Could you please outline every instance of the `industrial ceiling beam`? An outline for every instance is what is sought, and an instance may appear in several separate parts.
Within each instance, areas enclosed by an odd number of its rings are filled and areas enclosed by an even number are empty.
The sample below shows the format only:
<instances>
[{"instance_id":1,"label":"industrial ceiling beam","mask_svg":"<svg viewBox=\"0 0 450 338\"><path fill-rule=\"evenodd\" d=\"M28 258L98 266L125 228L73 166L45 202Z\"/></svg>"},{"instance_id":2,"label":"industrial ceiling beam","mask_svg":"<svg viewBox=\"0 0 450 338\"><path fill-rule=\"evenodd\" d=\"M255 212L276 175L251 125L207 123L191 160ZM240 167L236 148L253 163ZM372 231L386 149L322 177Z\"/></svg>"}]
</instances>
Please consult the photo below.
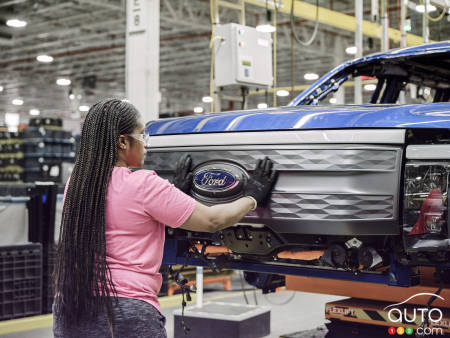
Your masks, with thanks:
<instances>
[{"instance_id":1,"label":"industrial ceiling beam","mask_svg":"<svg viewBox=\"0 0 450 338\"><path fill-rule=\"evenodd\" d=\"M32 11L33 12L29 12L34 16L45 13L52 12L62 9L65 9L66 7L70 7L74 5L74 2L70 1L66 1L68 2L59 3L54 5L42 7Z\"/></svg>"},{"instance_id":2,"label":"industrial ceiling beam","mask_svg":"<svg viewBox=\"0 0 450 338\"><path fill-rule=\"evenodd\" d=\"M114 10L121 12L124 12L125 10L125 6L112 4L108 2L104 1L94 0L78 0L80 4L81 3L84 3L109 9Z\"/></svg>"},{"instance_id":3,"label":"industrial ceiling beam","mask_svg":"<svg viewBox=\"0 0 450 338\"><path fill-rule=\"evenodd\" d=\"M312 85L310 84L305 84L303 85L295 85L293 88L294 91L299 92L303 91L307 89ZM355 83L354 81L346 81L340 86L343 87L354 87ZM264 90L258 90L260 91L252 90L254 91L249 91L249 95L262 95L264 94ZM364 84L376 84L376 80L365 80L361 82ZM291 90L291 86L287 86L283 87L277 87L276 90L282 90L280 89L287 90ZM274 88L269 88L266 90L270 93L274 93Z\"/></svg>"},{"instance_id":4,"label":"industrial ceiling beam","mask_svg":"<svg viewBox=\"0 0 450 338\"><path fill-rule=\"evenodd\" d=\"M122 32L123 35L124 33L125 22L124 18L115 18L106 21L98 22L98 21L76 26L70 28L66 28L60 32L52 33L49 38L59 39L52 42L57 42L64 37L69 38L73 41L78 41L81 34L86 34L91 29L94 33L99 31L104 30L103 34L111 30L111 26L115 26L114 27L116 31L109 33L112 34L117 34L117 32ZM22 45L26 42L34 43L38 37L39 39L39 34L30 34L18 38L14 38L14 42L18 45ZM8 50L9 53L12 50Z\"/></svg>"},{"instance_id":5,"label":"industrial ceiling beam","mask_svg":"<svg viewBox=\"0 0 450 338\"><path fill-rule=\"evenodd\" d=\"M0 37L0 46L6 46L10 47L14 44L12 39L8 39L6 38Z\"/></svg>"},{"instance_id":6,"label":"industrial ceiling beam","mask_svg":"<svg viewBox=\"0 0 450 338\"><path fill-rule=\"evenodd\" d=\"M318 17L319 23L348 31L355 32L356 28L356 21L355 17L335 11L323 7L319 7L319 13ZM294 16L304 19L315 21L316 17L316 6L312 4L302 1L294 1ZM382 29L381 25L365 20L363 20L362 31L363 29L363 35L374 38L381 39L382 35ZM290 14L291 4L293 0L278 0L277 5L278 11L286 14ZM424 43L422 37L412 34L407 34L407 46L418 45ZM401 33L399 29L389 28L388 35L390 40L396 43L400 43L401 39ZM257 6L264 7L266 6L266 0L245 0L246 3ZM273 1L268 1L269 8L274 9Z\"/></svg>"},{"instance_id":7,"label":"industrial ceiling beam","mask_svg":"<svg viewBox=\"0 0 450 338\"><path fill-rule=\"evenodd\" d=\"M77 14L65 14L64 17L59 17L55 19L49 19L36 23L29 25L21 30L21 34L28 35L30 32L35 33L41 33L38 29L44 28L46 33L49 31L49 27L53 26L59 29L68 25L72 22L75 22L75 24L79 24L80 21L84 23L90 19L90 18L94 19L99 20L103 19L102 15L105 15L111 13L111 9L103 9L105 10L91 11L87 12L89 13Z\"/></svg>"},{"instance_id":8,"label":"industrial ceiling beam","mask_svg":"<svg viewBox=\"0 0 450 338\"><path fill-rule=\"evenodd\" d=\"M12 0L10 1L5 2L1 4L0 3L0 7L6 7L14 5L28 1L26 0Z\"/></svg>"}]
</instances>

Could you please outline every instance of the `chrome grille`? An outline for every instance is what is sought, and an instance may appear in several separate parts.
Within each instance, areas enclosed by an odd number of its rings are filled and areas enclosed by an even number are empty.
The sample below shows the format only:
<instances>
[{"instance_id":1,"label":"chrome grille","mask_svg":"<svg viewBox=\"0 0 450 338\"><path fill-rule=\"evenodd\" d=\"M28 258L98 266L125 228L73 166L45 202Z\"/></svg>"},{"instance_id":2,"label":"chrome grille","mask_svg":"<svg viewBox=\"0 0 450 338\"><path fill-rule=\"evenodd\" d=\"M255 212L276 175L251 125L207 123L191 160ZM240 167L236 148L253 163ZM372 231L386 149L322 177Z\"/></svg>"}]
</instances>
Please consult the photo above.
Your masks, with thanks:
<instances>
[{"instance_id":1,"label":"chrome grille","mask_svg":"<svg viewBox=\"0 0 450 338\"><path fill-rule=\"evenodd\" d=\"M354 219L393 219L393 196L364 195L326 194L278 193L272 194L270 202L271 216L277 218L309 219L314 220L331 220Z\"/></svg>"},{"instance_id":2,"label":"chrome grille","mask_svg":"<svg viewBox=\"0 0 450 338\"><path fill-rule=\"evenodd\" d=\"M248 170L253 170L257 160L268 156L275 163L275 169L283 171L352 171L356 170L371 171L391 171L395 170L397 151L393 150L359 149L259 149L257 150L216 150L196 151L156 152L151 150L146 159L146 166L156 171L171 171L175 169L176 163L179 157L188 152L193 157L194 165L213 159L229 160L238 163Z\"/></svg>"},{"instance_id":3,"label":"chrome grille","mask_svg":"<svg viewBox=\"0 0 450 338\"><path fill-rule=\"evenodd\" d=\"M387 234L399 234L398 213L402 148L398 146L339 144L303 145L277 145L270 148L261 145L237 146L208 146L203 147L151 149L147 157L145 167L154 170L167 178L173 175L177 160L186 153L192 156L194 167L207 161L232 161L242 166L251 174L257 161L267 156L273 160L275 169L280 173L266 209L248 215L246 219L252 223L263 223L268 225L275 231L283 233L351 235L366 234L374 235Z\"/></svg>"}]
</instances>

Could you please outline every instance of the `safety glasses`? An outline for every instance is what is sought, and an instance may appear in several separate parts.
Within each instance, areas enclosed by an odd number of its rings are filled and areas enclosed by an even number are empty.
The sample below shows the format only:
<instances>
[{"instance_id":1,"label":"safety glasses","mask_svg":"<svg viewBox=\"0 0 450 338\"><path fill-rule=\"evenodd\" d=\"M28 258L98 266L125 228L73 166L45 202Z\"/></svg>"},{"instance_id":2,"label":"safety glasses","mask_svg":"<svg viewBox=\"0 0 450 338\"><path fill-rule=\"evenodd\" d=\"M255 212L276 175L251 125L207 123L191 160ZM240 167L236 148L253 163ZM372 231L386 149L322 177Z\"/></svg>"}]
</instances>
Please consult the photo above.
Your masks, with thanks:
<instances>
[{"instance_id":1,"label":"safety glasses","mask_svg":"<svg viewBox=\"0 0 450 338\"><path fill-rule=\"evenodd\" d=\"M145 146L150 146L150 135L148 134L143 133L141 134L127 134L130 136L139 141L143 142Z\"/></svg>"}]
</instances>

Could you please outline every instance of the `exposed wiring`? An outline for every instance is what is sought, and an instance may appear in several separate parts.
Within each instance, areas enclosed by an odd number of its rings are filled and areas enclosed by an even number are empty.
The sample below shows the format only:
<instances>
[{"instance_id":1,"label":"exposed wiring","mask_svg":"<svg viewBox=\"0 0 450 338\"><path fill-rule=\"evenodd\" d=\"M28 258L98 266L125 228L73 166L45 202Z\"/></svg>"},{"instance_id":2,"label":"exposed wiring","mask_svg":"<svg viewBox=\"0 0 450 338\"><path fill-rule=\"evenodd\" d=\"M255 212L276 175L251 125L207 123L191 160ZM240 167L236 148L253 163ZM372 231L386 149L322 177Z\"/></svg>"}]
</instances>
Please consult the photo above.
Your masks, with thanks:
<instances>
[{"instance_id":1,"label":"exposed wiring","mask_svg":"<svg viewBox=\"0 0 450 338\"><path fill-rule=\"evenodd\" d=\"M248 87L242 86L241 89L241 95L242 99L241 108L243 110L247 109L247 96L249 91Z\"/></svg>"},{"instance_id":2,"label":"exposed wiring","mask_svg":"<svg viewBox=\"0 0 450 338\"><path fill-rule=\"evenodd\" d=\"M292 291L292 293L290 297L286 300L282 302L274 302L270 300L269 299L268 294L264 294L264 296L267 302L273 305L278 305L276 306L285 305L289 303L294 299L296 292L297 291Z\"/></svg>"},{"instance_id":3,"label":"exposed wiring","mask_svg":"<svg viewBox=\"0 0 450 338\"><path fill-rule=\"evenodd\" d=\"M240 24L244 26L246 25L245 14L245 0L240 0L241 12L240 20Z\"/></svg>"},{"instance_id":4,"label":"exposed wiring","mask_svg":"<svg viewBox=\"0 0 450 338\"><path fill-rule=\"evenodd\" d=\"M185 308L188 302L192 300L189 287L187 286L188 280L182 275L182 271L187 267L189 258L194 257L200 255L200 259L205 262L210 266L213 271L216 271L216 266L213 264L210 265L207 258L206 251L207 244L203 245L200 253L192 242L190 242L190 248L186 253L184 262L181 267L177 271L173 270L172 266L169 266L169 275L176 283L181 289L182 299L181 325L186 336L189 333L190 329L186 324L184 314Z\"/></svg>"},{"instance_id":5,"label":"exposed wiring","mask_svg":"<svg viewBox=\"0 0 450 338\"><path fill-rule=\"evenodd\" d=\"M435 17L431 17L425 10L423 14L431 21L436 22L440 21L445 15L448 9L447 7L443 7L442 9L442 13L439 16ZM423 2L423 0L419 0L419 3L423 5L426 5Z\"/></svg>"},{"instance_id":6,"label":"exposed wiring","mask_svg":"<svg viewBox=\"0 0 450 338\"><path fill-rule=\"evenodd\" d=\"M290 96L290 100L291 102L294 98L294 93L295 73L295 63L294 44L294 40L293 31L291 31L290 38L290 75L291 85Z\"/></svg>"},{"instance_id":7,"label":"exposed wiring","mask_svg":"<svg viewBox=\"0 0 450 338\"><path fill-rule=\"evenodd\" d=\"M186 335L189 333L190 329L185 323L184 312L187 302L185 301L191 301L190 290L186 285L188 281L181 273L187 265L188 261L190 257L190 252L187 252L185 258L184 262L180 269L176 271L172 270L172 266L169 266L169 274L171 277L181 289L182 297L182 306L181 321L181 325L183 330Z\"/></svg>"},{"instance_id":8,"label":"exposed wiring","mask_svg":"<svg viewBox=\"0 0 450 338\"><path fill-rule=\"evenodd\" d=\"M244 281L243 273L242 271L239 273L240 277L241 286L244 298L247 305L249 304L249 303L246 293L245 294Z\"/></svg>"},{"instance_id":9,"label":"exposed wiring","mask_svg":"<svg viewBox=\"0 0 450 338\"><path fill-rule=\"evenodd\" d=\"M306 41L301 41L297 35L295 30L294 15L294 4L295 0L291 0L290 20L290 24L292 33L294 38L297 42L303 46L309 46L314 41L316 37L318 32L319 22L318 17L319 19L319 2L320 1L316 0L316 14L314 30L312 35L310 39L305 42Z\"/></svg>"},{"instance_id":10,"label":"exposed wiring","mask_svg":"<svg viewBox=\"0 0 450 338\"><path fill-rule=\"evenodd\" d=\"M244 298L247 305L249 304L249 301L246 294L246 290L244 286L244 273L245 272L241 271L239 273L241 285L241 290L243 293ZM257 288L255 287L252 289L247 289L247 291L253 291L254 302L256 306L258 304L256 292Z\"/></svg>"},{"instance_id":11,"label":"exposed wiring","mask_svg":"<svg viewBox=\"0 0 450 338\"><path fill-rule=\"evenodd\" d=\"M274 0L274 11L273 22L275 29L273 40L273 107L277 107L277 96L276 92L277 84L277 31L278 33L277 24L277 7L278 5L276 0Z\"/></svg>"},{"instance_id":12,"label":"exposed wiring","mask_svg":"<svg viewBox=\"0 0 450 338\"><path fill-rule=\"evenodd\" d=\"M212 9L215 9L215 5L214 0L210 0L210 17L211 23L214 27L216 25L215 18L215 10Z\"/></svg>"},{"instance_id":13,"label":"exposed wiring","mask_svg":"<svg viewBox=\"0 0 450 338\"><path fill-rule=\"evenodd\" d=\"M217 35L213 37L211 37L211 38L209 46L209 48L213 48L214 44L214 41L217 40L221 41L221 42L225 40L222 36Z\"/></svg>"},{"instance_id":14,"label":"exposed wiring","mask_svg":"<svg viewBox=\"0 0 450 338\"><path fill-rule=\"evenodd\" d=\"M255 305L258 305L257 297L256 292L256 286L253 290L254 299Z\"/></svg>"},{"instance_id":15,"label":"exposed wiring","mask_svg":"<svg viewBox=\"0 0 450 338\"><path fill-rule=\"evenodd\" d=\"M217 23L216 20L216 5L215 0L210 0L210 16L212 29L211 30L211 39L210 44L211 52L210 73L210 97L214 97L214 72L215 52L215 48L212 48L213 43L216 38L215 35L215 28ZM210 104L210 112L214 112L214 99Z\"/></svg>"}]
</instances>

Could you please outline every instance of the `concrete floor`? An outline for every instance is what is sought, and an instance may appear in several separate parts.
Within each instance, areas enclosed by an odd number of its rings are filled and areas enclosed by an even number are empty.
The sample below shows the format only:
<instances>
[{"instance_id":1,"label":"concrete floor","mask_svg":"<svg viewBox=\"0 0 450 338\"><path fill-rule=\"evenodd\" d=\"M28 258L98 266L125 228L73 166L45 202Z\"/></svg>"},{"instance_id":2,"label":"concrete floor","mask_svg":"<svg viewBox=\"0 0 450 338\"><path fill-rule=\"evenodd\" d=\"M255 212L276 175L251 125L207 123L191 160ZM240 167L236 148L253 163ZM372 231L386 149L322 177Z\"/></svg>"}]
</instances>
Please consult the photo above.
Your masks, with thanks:
<instances>
[{"instance_id":1,"label":"concrete floor","mask_svg":"<svg viewBox=\"0 0 450 338\"><path fill-rule=\"evenodd\" d=\"M344 298L335 296L314 294L302 292L286 291L286 292L264 295L259 292L255 293L258 305L267 306L271 308L271 334L265 338L274 338L300 331L315 329L325 323L324 313L325 303ZM245 300L241 291L238 295L228 298L218 299L219 294L212 294L205 298L206 302L210 296L216 298L215 300L225 303L245 304ZM176 308L163 309L163 313L167 319L166 330L169 337L173 337L174 328L173 325L173 317L172 313ZM255 304L253 292L246 292L250 304ZM282 305L278 305L289 300L293 299L286 304ZM291 298L294 292L295 296Z\"/></svg>"},{"instance_id":2,"label":"concrete floor","mask_svg":"<svg viewBox=\"0 0 450 338\"><path fill-rule=\"evenodd\" d=\"M330 295L323 295L300 292L288 291L275 293L264 295L259 291L245 291L250 305L255 303L255 296L258 305L267 306L271 308L271 333L265 338L277 338L281 336L286 336L301 331L305 331L306 337L315 337L319 338L324 336L324 330L314 330L321 326L325 323L324 312L325 303L344 298ZM224 291L222 285L213 285L205 287L204 300L205 302L209 300L230 303L245 304L245 300L242 291L233 291L241 288L239 276L235 275L232 279L232 291ZM30 331L4 335L0 335L3 338L48 338L53 337L52 328L43 328ZM163 315L165 315L167 320L166 325L167 334L169 338L174 337L174 320L173 311L181 307L181 303L173 307L167 307L162 309ZM251 288L247 283L245 288ZM306 333L312 329L311 333Z\"/></svg>"}]
</instances>

